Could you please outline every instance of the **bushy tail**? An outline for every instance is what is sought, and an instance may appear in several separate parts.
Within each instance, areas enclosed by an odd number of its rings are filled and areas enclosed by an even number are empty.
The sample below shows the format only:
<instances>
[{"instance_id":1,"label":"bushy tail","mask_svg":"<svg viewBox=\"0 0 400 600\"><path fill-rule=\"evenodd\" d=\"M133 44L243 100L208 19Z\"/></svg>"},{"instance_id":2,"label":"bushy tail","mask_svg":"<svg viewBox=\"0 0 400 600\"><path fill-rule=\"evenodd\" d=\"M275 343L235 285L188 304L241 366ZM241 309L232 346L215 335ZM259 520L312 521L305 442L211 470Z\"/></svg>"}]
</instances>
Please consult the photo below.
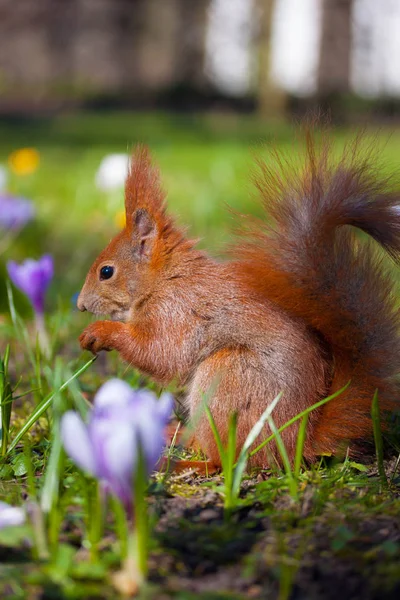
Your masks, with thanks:
<instances>
[{"instance_id":1,"label":"bushy tail","mask_svg":"<svg viewBox=\"0 0 400 600\"><path fill-rule=\"evenodd\" d=\"M306 159L301 177L282 157L275 154L275 167L260 161L256 182L267 213L267 222L247 230L243 243L236 248L239 269L251 288L277 304L291 314L304 320L328 342L333 355L334 372L331 392L335 391L351 380L351 385L346 392L324 407L315 435L318 452L334 452L341 443L367 437L371 432L370 408L374 390L378 388L381 408L391 410L397 405L399 389L394 379L400 370L399 312L396 305L392 278L382 248L398 263L400 259L400 193L392 179L382 175L377 162L377 154L371 144L367 146L359 139L346 148L340 160L334 162L329 142L323 140L318 151L312 133L308 133ZM354 228L364 231L370 238L358 234Z\"/></svg>"}]
</instances>

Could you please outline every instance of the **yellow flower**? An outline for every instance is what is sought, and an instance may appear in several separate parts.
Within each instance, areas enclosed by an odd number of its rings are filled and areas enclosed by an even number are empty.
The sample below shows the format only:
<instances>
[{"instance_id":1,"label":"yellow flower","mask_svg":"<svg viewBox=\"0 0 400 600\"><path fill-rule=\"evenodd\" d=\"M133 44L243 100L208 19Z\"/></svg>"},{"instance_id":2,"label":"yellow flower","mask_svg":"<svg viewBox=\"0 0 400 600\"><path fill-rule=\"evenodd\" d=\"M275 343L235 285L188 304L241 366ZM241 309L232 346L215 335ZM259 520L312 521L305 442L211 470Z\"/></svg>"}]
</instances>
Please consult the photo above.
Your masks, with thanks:
<instances>
[{"instance_id":1,"label":"yellow flower","mask_svg":"<svg viewBox=\"0 0 400 600\"><path fill-rule=\"evenodd\" d=\"M39 165L40 159L40 155L38 151L34 148L27 147L19 149L11 153L8 159L8 163L10 168L15 174L20 175L27 175L31 174L36 171Z\"/></svg>"},{"instance_id":2,"label":"yellow flower","mask_svg":"<svg viewBox=\"0 0 400 600\"><path fill-rule=\"evenodd\" d=\"M126 218L125 213L124 211L120 211L116 214L115 218L115 222L117 226L121 229L122 229L125 227L126 223Z\"/></svg>"}]
</instances>

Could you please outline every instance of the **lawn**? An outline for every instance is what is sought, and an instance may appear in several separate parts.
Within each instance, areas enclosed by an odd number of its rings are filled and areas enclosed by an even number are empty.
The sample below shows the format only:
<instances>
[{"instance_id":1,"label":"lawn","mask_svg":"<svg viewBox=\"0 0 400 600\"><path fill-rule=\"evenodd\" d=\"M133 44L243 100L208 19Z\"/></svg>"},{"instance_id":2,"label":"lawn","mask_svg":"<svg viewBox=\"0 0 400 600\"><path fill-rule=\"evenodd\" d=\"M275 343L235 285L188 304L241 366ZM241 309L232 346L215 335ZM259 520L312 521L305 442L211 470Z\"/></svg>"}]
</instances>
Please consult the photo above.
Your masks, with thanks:
<instances>
[{"instance_id":1,"label":"lawn","mask_svg":"<svg viewBox=\"0 0 400 600\"><path fill-rule=\"evenodd\" d=\"M181 224L188 224L190 234L216 255L221 255L238 218L230 211L262 215L250 181L254 153L267 157L271 143L290 156L303 149L292 125L261 123L255 117L231 114L193 115L94 113L28 121L0 122L0 164L6 165L12 152L24 147L36 148L41 159L38 168L29 176L9 172L8 191L33 201L37 215L2 252L0 264L0 350L3 359L9 346L8 369L0 369L0 398L3 402L3 434L0 464L0 500L16 506L26 506L29 517L24 525L0 529L0 598L80 599L117 598L124 585L114 579L130 543L122 507L109 501L102 524L101 505L94 480L80 471L62 450L59 431L61 415L70 407L86 415L96 391L111 377L121 377L135 388L144 385L160 395L161 389L119 361L114 352L100 357L89 365L90 354L81 352L76 338L92 318L77 311L73 303L93 259L118 229L118 215L123 207L123 189L106 192L96 188L95 175L104 155L129 151L139 142L148 144L161 170L170 210ZM149 519L144 537L149 550L148 580L139 597L157 600L176 598L181 600L237 598L320 599L392 599L400 594L400 482L396 457L400 449L393 439L378 470L374 454L361 462L326 458L316 465L293 472L273 470L246 474L231 507L227 509L224 473L202 477L191 471L171 475L155 474L145 495ZM31 306L15 287L6 288L6 261L38 258L45 253L54 257L54 278L47 293L45 320L51 348L41 349L35 338ZM400 166L400 130L386 128L376 134L387 173ZM4 441L4 416L11 400L7 384L14 390L9 440ZM334 143L340 150L352 133L347 129L335 130ZM168 457L200 458L179 447L169 450ZM176 397L178 413L181 391L171 387Z\"/></svg>"}]
</instances>

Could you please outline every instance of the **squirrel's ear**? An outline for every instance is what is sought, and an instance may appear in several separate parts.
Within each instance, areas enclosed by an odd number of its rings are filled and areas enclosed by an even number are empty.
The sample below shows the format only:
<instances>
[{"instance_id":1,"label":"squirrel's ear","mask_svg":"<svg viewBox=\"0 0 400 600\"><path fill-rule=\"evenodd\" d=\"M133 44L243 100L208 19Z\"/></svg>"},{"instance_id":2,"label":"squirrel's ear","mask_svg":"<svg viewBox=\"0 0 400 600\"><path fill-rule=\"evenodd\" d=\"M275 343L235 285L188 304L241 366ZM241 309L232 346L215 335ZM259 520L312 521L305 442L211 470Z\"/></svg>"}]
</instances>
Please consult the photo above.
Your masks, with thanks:
<instances>
[{"instance_id":1,"label":"squirrel's ear","mask_svg":"<svg viewBox=\"0 0 400 600\"><path fill-rule=\"evenodd\" d=\"M146 209L141 208L135 211L133 215L133 224L132 235L133 251L136 258L140 260L149 260L152 252L157 234L157 225Z\"/></svg>"}]
</instances>

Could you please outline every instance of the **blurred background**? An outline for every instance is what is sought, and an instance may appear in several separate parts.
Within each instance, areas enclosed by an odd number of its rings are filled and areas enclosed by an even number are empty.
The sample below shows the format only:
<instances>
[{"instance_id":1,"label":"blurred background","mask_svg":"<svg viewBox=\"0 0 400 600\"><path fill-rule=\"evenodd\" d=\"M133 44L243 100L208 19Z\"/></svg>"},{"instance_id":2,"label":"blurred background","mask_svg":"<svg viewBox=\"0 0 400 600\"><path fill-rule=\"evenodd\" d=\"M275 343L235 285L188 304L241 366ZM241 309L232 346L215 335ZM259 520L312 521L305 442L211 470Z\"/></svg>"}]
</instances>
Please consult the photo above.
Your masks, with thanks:
<instances>
[{"instance_id":1,"label":"blurred background","mask_svg":"<svg viewBox=\"0 0 400 600\"><path fill-rule=\"evenodd\" d=\"M6 311L5 262L51 253L55 260L55 277L48 305L71 307L73 294L78 291L93 258L123 223L123 180L126 169L126 156L137 141L148 143L162 171L170 208L181 223L189 223L191 235L203 237L202 244L217 252L229 236L232 218L225 204L244 212L258 213L248 178L254 150L263 154L271 141L284 151L295 153L299 147L292 123L318 108L330 114L339 148L361 124L380 129L382 155L389 171L400 164L400 4L399 0L154 0L0 0L0 190L2 197L29 200L35 212L22 226L12 227L0 218L0 279L0 309ZM24 300L16 293L17 301L24 311Z\"/></svg>"},{"instance_id":2,"label":"blurred background","mask_svg":"<svg viewBox=\"0 0 400 600\"><path fill-rule=\"evenodd\" d=\"M25 116L56 114L63 110L119 108L130 109L168 108L174 110L223 109L257 111L268 118L321 103L334 109L337 117L357 116L360 111L393 115L399 109L400 83L400 3L396 0L253 0L36 0L2 0L0 7L0 108L2 115Z\"/></svg>"}]
</instances>

